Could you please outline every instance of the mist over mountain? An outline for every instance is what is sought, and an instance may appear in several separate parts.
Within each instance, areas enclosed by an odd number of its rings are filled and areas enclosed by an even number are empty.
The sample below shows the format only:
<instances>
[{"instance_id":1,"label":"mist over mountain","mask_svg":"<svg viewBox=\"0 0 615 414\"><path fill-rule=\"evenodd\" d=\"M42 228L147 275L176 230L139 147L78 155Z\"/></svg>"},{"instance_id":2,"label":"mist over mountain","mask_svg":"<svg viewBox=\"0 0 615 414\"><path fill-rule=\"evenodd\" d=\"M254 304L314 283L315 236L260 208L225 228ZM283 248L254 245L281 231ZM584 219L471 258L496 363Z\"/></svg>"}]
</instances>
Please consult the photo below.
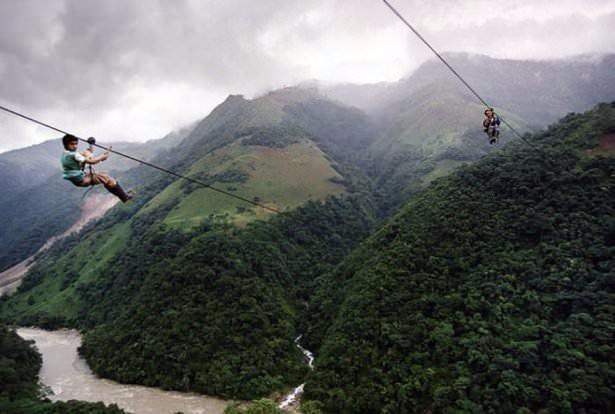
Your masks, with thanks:
<instances>
[{"instance_id":1,"label":"mist over mountain","mask_svg":"<svg viewBox=\"0 0 615 414\"><path fill-rule=\"evenodd\" d=\"M497 59L482 55L462 53L446 53L442 55L468 83L489 103L497 109L505 109L521 116L528 125L541 127L555 121L565 113L582 111L599 101L609 101L615 92L615 78L612 68L615 63L615 54L576 56L564 59L544 60L527 60ZM367 113L379 116L389 111L389 107L406 100L418 90L434 83L451 81L451 87L464 96L476 100L454 75L436 59L432 59L398 82L385 82L373 84L345 84L321 85L317 81L305 84L319 90L326 96L352 106L358 107Z\"/></svg>"},{"instance_id":2,"label":"mist over mountain","mask_svg":"<svg viewBox=\"0 0 615 414\"><path fill-rule=\"evenodd\" d=\"M171 148L180 165L222 143L235 131L279 122L299 125L307 132L328 140L320 145L340 145L339 149L327 148L338 155L351 154L355 163L374 180L377 188L383 189L378 201L389 215L404 200L432 179L448 172L463 162L474 161L490 151L480 130L482 108L471 94L436 60L431 60L399 82L367 85L321 85L317 82L304 83L300 89L288 88L269 94L267 101L257 99L252 103L240 96L231 96L208 116L208 121L174 133L162 139L141 144L125 143L114 144L116 149L148 160L154 159L161 150ZM514 125L521 131L540 128L569 112L583 110L600 101L609 101L615 94L615 75L611 69L615 61L615 55L587 56L547 61L522 61L495 59L480 55L446 54L445 56L466 79ZM74 191L61 192L46 182L58 172L57 155L61 150L56 140L35 146L0 154L0 183L3 193L0 197L0 209L7 222L18 223L12 213L21 198L35 199L26 190L41 194L51 208L69 211L77 207L80 201L72 198ZM19 225L26 232L37 232L32 240L39 240L21 254L11 253L8 261L0 259L0 269L26 257L49 237L68 227L71 222L54 219L50 226L38 226L36 231L28 222L39 222L36 207L41 204L23 200L32 213L22 214L23 220ZM334 105L326 108L327 97L357 108L353 129L345 130L345 125L338 123ZM119 173L136 166L131 160L113 156L101 168ZM299 108L307 104L329 114L328 119L316 123L308 107L295 114L290 107ZM0 239L8 247L15 239L12 231ZM304 94L311 95L318 105L300 103ZM515 138L504 129L501 142ZM206 145L200 144L204 135L208 136ZM351 145L353 151L343 151ZM186 137L184 145L177 145Z\"/></svg>"},{"instance_id":3,"label":"mist over mountain","mask_svg":"<svg viewBox=\"0 0 615 414\"><path fill-rule=\"evenodd\" d=\"M612 140L614 116L612 104L602 104L584 114L569 114L615 98L614 57L541 62L501 60L471 55L447 55L459 70L506 118L540 150L536 152L503 127L499 145L490 147L482 130L483 107L435 61L428 62L407 78L391 84L287 87L252 99L233 94L193 126L158 143L137 145L124 151L282 213L277 214L142 165L115 164L122 182L138 191L135 201L113 208L102 219L41 254L14 296L0 299L0 318L6 322L50 328L75 327L85 332L82 353L96 374L122 382L243 399L275 397L307 379L306 396L329 412L510 411L514 409L599 410L610 408L606 362L609 344L598 337L612 296L605 279L612 247ZM5 247L38 242L70 225L67 211L78 209L81 192L50 175L38 179L37 190L0 203L3 212L22 211L4 219L12 234L0 237ZM311 375L293 340L303 332L306 346L316 352L316 369ZM2 263L13 263L25 249L7 249ZM34 158L39 149L25 149L17 159ZM590 364L572 380L564 373L581 367ZM534 132L561 117L565 118L543 132Z\"/></svg>"},{"instance_id":4,"label":"mist over mountain","mask_svg":"<svg viewBox=\"0 0 615 414\"><path fill-rule=\"evenodd\" d=\"M17 293L6 302L5 315L22 323L51 327L73 326L88 330L82 349L96 373L121 381L203 392L230 397L251 398L290 386L305 375L302 357L293 342L295 328L315 275L339 262L357 242L368 235L373 225L373 207L367 194L368 180L349 160L370 144L369 125L364 114L293 87L250 100L237 96L230 97L199 123L174 151L161 154L155 162L278 210L290 212L275 218L267 211L140 166L128 172L125 179L144 182L134 203L117 208L78 237L72 237L43 255ZM145 362L152 352L159 357L157 367ZM166 366L164 376L157 373L160 366Z\"/></svg>"},{"instance_id":5,"label":"mist over mountain","mask_svg":"<svg viewBox=\"0 0 615 414\"><path fill-rule=\"evenodd\" d=\"M613 345L608 333L615 293L610 282L614 254L615 158L615 102L578 115L570 115L532 139L538 151L519 142L435 182L403 206L400 212L357 248L334 272L323 276L311 303L309 345L317 351L316 367L306 386L307 396L325 403L325 412L444 412L451 410L478 412L536 412L540 411L607 412L613 411L612 376L608 368Z\"/></svg>"},{"instance_id":6,"label":"mist over mountain","mask_svg":"<svg viewBox=\"0 0 615 414\"><path fill-rule=\"evenodd\" d=\"M492 151L481 130L483 106L438 60L434 59L422 65L414 72L398 82L367 85L319 85L316 81L303 86L314 89L332 99L360 108L367 113L379 132L378 139L371 145L368 157L371 163L370 174L375 180L376 188L382 189L381 196L377 196L387 215L392 213L401 203L431 180L447 173L464 162L472 162ZM615 73L612 68L615 63L615 55L583 56L559 60L527 61L496 59L481 55L447 53L443 55L463 78L509 122L520 132L535 131L544 127L567 113L586 110L596 103L611 101L615 95ZM506 143L517 138L503 126L500 142Z\"/></svg>"}]
</instances>

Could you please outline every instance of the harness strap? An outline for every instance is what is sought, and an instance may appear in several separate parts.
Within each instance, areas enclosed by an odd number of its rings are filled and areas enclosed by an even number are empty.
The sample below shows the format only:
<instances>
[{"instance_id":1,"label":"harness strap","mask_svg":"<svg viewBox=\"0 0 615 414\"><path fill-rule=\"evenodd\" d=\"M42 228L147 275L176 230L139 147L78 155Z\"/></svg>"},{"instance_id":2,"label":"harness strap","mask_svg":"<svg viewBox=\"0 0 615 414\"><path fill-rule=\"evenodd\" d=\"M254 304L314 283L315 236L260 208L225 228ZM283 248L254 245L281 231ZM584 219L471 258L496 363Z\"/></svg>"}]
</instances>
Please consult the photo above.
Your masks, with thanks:
<instances>
[{"instance_id":1,"label":"harness strap","mask_svg":"<svg viewBox=\"0 0 615 414\"><path fill-rule=\"evenodd\" d=\"M95 172L93 168L92 164L88 164L89 173L91 177L90 184L90 189L95 185L94 180L94 174ZM93 144L95 143L95 139L92 137L90 137L87 142L89 143L89 149L92 155L93 155L94 151Z\"/></svg>"},{"instance_id":2,"label":"harness strap","mask_svg":"<svg viewBox=\"0 0 615 414\"><path fill-rule=\"evenodd\" d=\"M91 187L95 185L94 180L94 174L95 172L92 166L90 164L89 167L89 173L91 177L90 184Z\"/></svg>"},{"instance_id":3,"label":"harness strap","mask_svg":"<svg viewBox=\"0 0 615 414\"><path fill-rule=\"evenodd\" d=\"M85 198L90 191L94 188L92 184L83 194L81 198L81 199L85 199Z\"/></svg>"},{"instance_id":4,"label":"harness strap","mask_svg":"<svg viewBox=\"0 0 615 414\"><path fill-rule=\"evenodd\" d=\"M90 176L90 182L89 187L84 193L81 198L84 199L94 187L95 185L94 179L95 177L95 172L93 168L92 164L87 164ZM89 145L88 149L92 154L93 155L94 150L93 145L95 142L94 138L91 138L87 140L90 145ZM84 166L83 170L85 168L85 164Z\"/></svg>"}]
</instances>

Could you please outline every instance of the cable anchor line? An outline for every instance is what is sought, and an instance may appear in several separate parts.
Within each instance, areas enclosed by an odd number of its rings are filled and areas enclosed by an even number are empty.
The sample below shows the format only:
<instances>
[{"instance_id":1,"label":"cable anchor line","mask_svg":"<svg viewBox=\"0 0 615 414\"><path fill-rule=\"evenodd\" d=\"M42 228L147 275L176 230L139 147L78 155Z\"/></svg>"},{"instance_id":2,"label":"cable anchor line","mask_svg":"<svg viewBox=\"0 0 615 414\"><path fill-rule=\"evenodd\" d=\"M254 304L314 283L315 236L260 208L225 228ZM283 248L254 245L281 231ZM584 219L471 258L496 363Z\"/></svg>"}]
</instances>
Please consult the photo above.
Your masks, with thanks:
<instances>
[{"instance_id":1,"label":"cable anchor line","mask_svg":"<svg viewBox=\"0 0 615 414\"><path fill-rule=\"evenodd\" d=\"M92 139L85 139L69 133L68 132L34 118L11 109L4 106L0 105L0 109L6 112L47 128L66 135L73 135L80 141L109 152L126 158L141 164L168 174L194 183L211 190L235 199L245 202L276 214L283 214L283 212L277 209L229 192L213 186L202 181L173 171L127 154L121 152L97 143Z\"/></svg>"},{"instance_id":2,"label":"cable anchor line","mask_svg":"<svg viewBox=\"0 0 615 414\"><path fill-rule=\"evenodd\" d=\"M470 91L480 102L488 108L492 108L465 79L458 73L436 49L409 23L388 0L382 0L385 5L430 49L437 57ZM499 116L501 121L515 134L527 144L535 150L542 153L546 156L543 151L530 142L500 115Z\"/></svg>"}]
</instances>

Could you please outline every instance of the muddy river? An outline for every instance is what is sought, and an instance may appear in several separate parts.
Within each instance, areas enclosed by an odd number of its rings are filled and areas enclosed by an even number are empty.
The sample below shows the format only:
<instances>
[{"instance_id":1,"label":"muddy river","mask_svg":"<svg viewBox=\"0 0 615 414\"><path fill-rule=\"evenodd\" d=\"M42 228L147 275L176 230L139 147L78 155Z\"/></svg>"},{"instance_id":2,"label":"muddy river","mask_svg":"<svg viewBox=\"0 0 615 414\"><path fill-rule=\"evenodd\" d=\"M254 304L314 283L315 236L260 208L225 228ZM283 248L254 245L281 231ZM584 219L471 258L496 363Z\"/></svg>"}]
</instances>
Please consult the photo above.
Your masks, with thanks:
<instances>
[{"instance_id":1,"label":"muddy river","mask_svg":"<svg viewBox=\"0 0 615 414\"><path fill-rule=\"evenodd\" d=\"M213 414L222 413L229 402L220 399L196 394L164 391L159 389L140 386L120 384L116 382L96 377L91 371L85 361L78 354L77 349L81 343L81 337L77 331L69 330L49 331L33 328L21 328L16 331L22 338L35 341L36 346L43 357L43 362L40 374L40 381L54 393L47 397L52 400L66 401L71 399L94 402L101 401L107 404L115 403L125 411L137 414L168 414L180 411L186 414Z\"/></svg>"}]
</instances>

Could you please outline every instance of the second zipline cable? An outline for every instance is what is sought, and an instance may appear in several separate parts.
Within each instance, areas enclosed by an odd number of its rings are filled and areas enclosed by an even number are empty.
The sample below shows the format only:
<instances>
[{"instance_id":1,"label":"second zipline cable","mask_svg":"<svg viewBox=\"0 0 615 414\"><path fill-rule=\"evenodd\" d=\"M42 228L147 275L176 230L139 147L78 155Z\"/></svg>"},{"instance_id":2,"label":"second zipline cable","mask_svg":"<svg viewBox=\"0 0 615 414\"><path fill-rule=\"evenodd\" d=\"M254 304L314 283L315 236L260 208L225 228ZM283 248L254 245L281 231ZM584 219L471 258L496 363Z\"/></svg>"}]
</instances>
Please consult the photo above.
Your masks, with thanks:
<instances>
[{"instance_id":1,"label":"second zipline cable","mask_svg":"<svg viewBox=\"0 0 615 414\"><path fill-rule=\"evenodd\" d=\"M388 0L382 0L385 4L408 28L432 51L453 74L465 85L478 100L488 108L492 108L478 93L447 61L413 26L390 4ZM501 121L521 139L535 150L542 152L542 151L529 141L502 117L499 115Z\"/></svg>"}]
</instances>

